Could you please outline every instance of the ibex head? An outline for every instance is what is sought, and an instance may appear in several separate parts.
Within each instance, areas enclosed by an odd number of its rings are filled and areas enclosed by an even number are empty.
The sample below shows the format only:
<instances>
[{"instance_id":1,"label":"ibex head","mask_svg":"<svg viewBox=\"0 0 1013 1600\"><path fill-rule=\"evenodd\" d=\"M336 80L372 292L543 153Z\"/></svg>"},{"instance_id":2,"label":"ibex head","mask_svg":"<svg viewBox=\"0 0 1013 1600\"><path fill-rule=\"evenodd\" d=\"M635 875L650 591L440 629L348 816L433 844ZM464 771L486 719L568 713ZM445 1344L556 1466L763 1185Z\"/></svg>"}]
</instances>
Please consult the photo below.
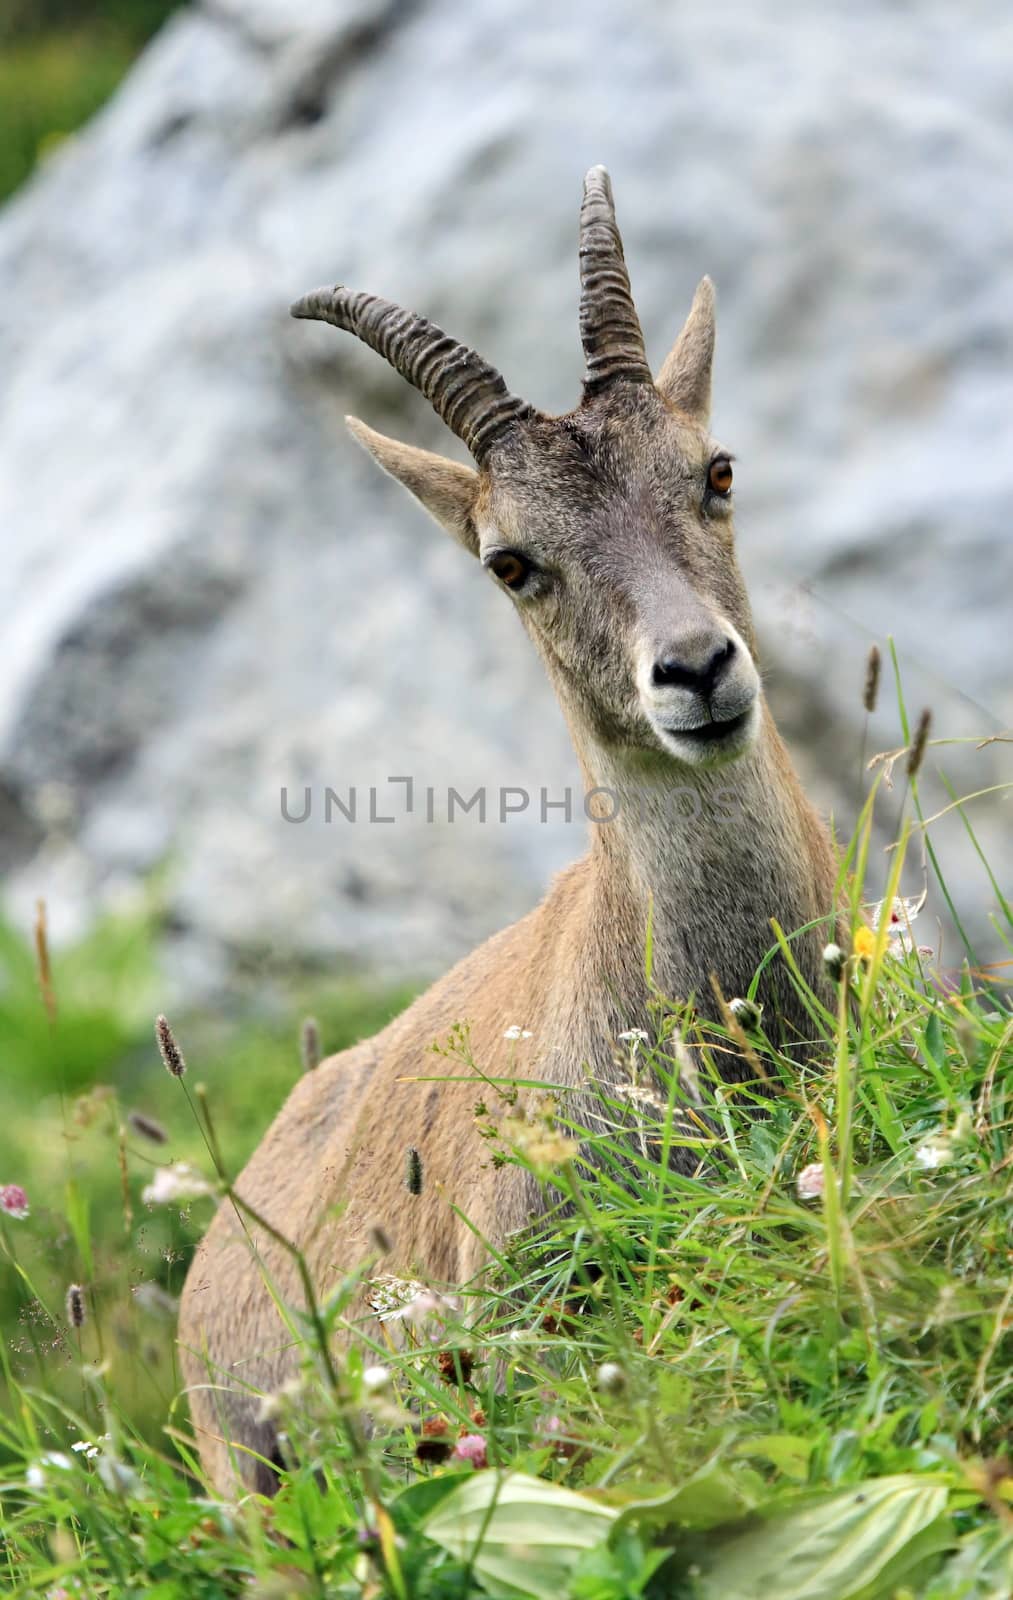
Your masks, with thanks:
<instances>
[{"instance_id":1,"label":"ibex head","mask_svg":"<svg viewBox=\"0 0 1013 1600\"><path fill-rule=\"evenodd\" d=\"M360 443L476 556L512 599L549 669L580 745L588 735L601 746L647 752L694 767L710 767L742 754L760 730L760 701L749 606L733 550L731 457L708 434L715 302L709 279L702 280L683 329L655 381L649 368L618 232L608 174L597 166L586 177L580 225L580 331L587 364L582 401L573 412L549 417L512 395L495 369L430 323L383 300L340 287L313 292L295 304L293 315L328 321L370 344L422 393L473 454L477 470L382 436L351 417L347 423Z\"/></svg>"}]
</instances>

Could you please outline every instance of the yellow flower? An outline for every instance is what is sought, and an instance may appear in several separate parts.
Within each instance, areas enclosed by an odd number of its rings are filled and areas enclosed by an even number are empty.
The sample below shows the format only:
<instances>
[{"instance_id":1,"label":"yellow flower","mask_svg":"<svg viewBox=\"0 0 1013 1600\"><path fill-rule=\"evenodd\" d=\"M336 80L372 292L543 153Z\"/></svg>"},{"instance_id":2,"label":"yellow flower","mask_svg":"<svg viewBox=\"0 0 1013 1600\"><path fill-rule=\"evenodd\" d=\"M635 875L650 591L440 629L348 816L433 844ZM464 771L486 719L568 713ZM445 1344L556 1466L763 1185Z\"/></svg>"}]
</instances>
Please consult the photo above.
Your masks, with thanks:
<instances>
[{"instance_id":1,"label":"yellow flower","mask_svg":"<svg viewBox=\"0 0 1013 1600\"><path fill-rule=\"evenodd\" d=\"M861 960L866 961L871 960L876 944L876 936L872 929L863 925L856 930L853 943L853 953Z\"/></svg>"}]
</instances>

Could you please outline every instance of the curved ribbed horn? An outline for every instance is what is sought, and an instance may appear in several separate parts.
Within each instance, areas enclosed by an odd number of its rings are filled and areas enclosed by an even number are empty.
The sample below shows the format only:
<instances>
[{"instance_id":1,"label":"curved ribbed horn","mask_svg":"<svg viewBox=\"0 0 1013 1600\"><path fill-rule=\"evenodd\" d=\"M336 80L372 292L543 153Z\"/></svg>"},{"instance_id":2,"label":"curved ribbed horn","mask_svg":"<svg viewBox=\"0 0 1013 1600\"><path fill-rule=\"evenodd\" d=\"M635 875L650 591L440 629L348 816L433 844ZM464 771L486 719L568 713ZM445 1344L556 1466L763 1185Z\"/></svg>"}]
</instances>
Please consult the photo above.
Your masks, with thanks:
<instances>
[{"instance_id":1,"label":"curved ribbed horn","mask_svg":"<svg viewBox=\"0 0 1013 1600\"><path fill-rule=\"evenodd\" d=\"M593 167L585 178L580 221L580 333L586 360L585 391L594 393L618 378L647 383L652 381L640 325L632 297L620 234L616 223L610 179L604 166Z\"/></svg>"},{"instance_id":2,"label":"curved ribbed horn","mask_svg":"<svg viewBox=\"0 0 1013 1600\"><path fill-rule=\"evenodd\" d=\"M336 286L311 292L292 304L292 316L323 321L354 334L384 358L430 401L436 411L480 463L496 438L510 426L533 415L533 408L510 393L500 373L465 345L459 344L433 323L382 298Z\"/></svg>"}]
</instances>

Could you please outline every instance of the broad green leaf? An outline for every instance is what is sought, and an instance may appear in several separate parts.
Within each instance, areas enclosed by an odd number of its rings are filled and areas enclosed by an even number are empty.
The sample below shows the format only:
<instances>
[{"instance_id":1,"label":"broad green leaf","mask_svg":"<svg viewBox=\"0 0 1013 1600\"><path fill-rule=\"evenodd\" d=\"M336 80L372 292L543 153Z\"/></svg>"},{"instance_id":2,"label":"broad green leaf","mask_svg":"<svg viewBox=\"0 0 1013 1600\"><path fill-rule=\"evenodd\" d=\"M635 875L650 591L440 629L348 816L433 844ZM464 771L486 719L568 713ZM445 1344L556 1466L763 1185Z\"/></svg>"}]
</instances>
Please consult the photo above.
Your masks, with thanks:
<instances>
[{"instance_id":1,"label":"broad green leaf","mask_svg":"<svg viewBox=\"0 0 1013 1600\"><path fill-rule=\"evenodd\" d=\"M763 1479L745 1467L733 1472L725 1464L708 1462L676 1489L654 1498L635 1501L622 1506L619 1520L622 1525L651 1526L680 1525L687 1528L706 1529L744 1517L756 1507L764 1491Z\"/></svg>"},{"instance_id":2,"label":"broad green leaf","mask_svg":"<svg viewBox=\"0 0 1013 1600\"><path fill-rule=\"evenodd\" d=\"M906 1568L905 1552L915 1561L927 1554L923 1537L944 1515L947 1499L946 1487L921 1478L905 1475L866 1481L845 1492L782 1512L764 1524L730 1539L707 1566L699 1582L699 1600L752 1600L765 1592L784 1600L872 1600L881 1592L880 1581L894 1585Z\"/></svg>"},{"instance_id":3,"label":"broad green leaf","mask_svg":"<svg viewBox=\"0 0 1013 1600\"><path fill-rule=\"evenodd\" d=\"M468 1563L491 1591L499 1595L531 1596L538 1600L562 1600L568 1578L583 1553L605 1539L617 1515L612 1509L552 1483L522 1474L504 1476L490 1471L478 1473L445 1498L423 1521L424 1533L458 1560Z\"/></svg>"},{"instance_id":4,"label":"broad green leaf","mask_svg":"<svg viewBox=\"0 0 1013 1600\"><path fill-rule=\"evenodd\" d=\"M804 1484L808 1477L808 1464L814 1448L814 1441L795 1434L780 1433L750 1436L735 1447L735 1456L768 1461L787 1477Z\"/></svg>"}]
</instances>

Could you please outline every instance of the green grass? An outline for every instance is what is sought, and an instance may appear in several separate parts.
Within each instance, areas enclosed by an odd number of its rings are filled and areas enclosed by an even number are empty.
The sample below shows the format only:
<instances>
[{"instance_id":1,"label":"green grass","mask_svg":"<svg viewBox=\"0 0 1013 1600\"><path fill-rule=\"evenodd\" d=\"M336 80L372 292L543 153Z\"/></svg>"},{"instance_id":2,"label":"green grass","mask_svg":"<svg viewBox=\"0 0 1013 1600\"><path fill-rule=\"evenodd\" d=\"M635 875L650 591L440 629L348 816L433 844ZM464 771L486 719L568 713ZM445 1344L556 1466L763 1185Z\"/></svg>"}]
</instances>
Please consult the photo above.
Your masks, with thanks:
<instances>
[{"instance_id":1,"label":"green grass","mask_svg":"<svg viewBox=\"0 0 1013 1600\"><path fill-rule=\"evenodd\" d=\"M148 38L180 0L84 0L74 5L42 5L14 0L10 14L0 18L0 200L14 192L49 153L100 109L120 82Z\"/></svg>"},{"instance_id":2,"label":"green grass","mask_svg":"<svg viewBox=\"0 0 1013 1600\"><path fill-rule=\"evenodd\" d=\"M715 1055L742 1024L705 1028L657 995L655 1040L627 1041L629 1086L602 1101L593 1128L574 1127L564 1096L522 1108L510 1084L483 1084L462 1028L433 1062L434 1075L472 1074L490 1162L525 1164L544 1186L550 1216L541 1236L512 1239L488 1283L463 1288L459 1307L423 1303L372 1332L348 1321L363 1278L396 1304L414 1292L385 1280L379 1256L363 1262L309 1314L289 1308L303 1360L300 1381L266 1401L282 1428L287 1466L277 1498L221 1503L202 1481L175 1375L170 1304L137 1280L172 1294L215 1200L146 1209L139 1191L169 1155L193 1162L220 1194L299 1070L292 1026L226 1033L179 1026L189 1068L182 1083L161 1070L150 1035L154 974L144 919L131 933L115 923L53 968L59 1023L46 1022L30 955L11 938L1 947L15 1019L2 1034L18 1108L0 1132L0 1178L29 1187L32 1216L3 1224L7 1409L0 1415L2 1556L13 1593L100 1596L545 1597L587 1600L1005 1600L1013 1590L1013 1285L1013 1010L971 965L942 985L927 956L862 932L841 977L836 1016L810 997L816 1021L803 1061L785 1059L759 1029L736 1036L777 1092L756 1107L726 1094L713 1069ZM331 1048L374 1025L398 999L345 992L320 1019ZM703 1122L688 1129L678 1115L677 1028L700 1062ZM171 1137L163 1148L130 1133L121 1177L118 1133L130 1105L160 1118ZM216 1174L202 1139L202 1077L224 1150ZM42 1056L66 1061L64 1093L39 1101ZM86 1286L87 1323L70 1328L63 1297L71 1280ZM704 1165L693 1179L671 1171L671 1149L690 1140ZM95 1092L94 1071L105 1050L115 1057L110 1094ZM870 854L866 815L850 860L860 874Z\"/></svg>"}]
</instances>

